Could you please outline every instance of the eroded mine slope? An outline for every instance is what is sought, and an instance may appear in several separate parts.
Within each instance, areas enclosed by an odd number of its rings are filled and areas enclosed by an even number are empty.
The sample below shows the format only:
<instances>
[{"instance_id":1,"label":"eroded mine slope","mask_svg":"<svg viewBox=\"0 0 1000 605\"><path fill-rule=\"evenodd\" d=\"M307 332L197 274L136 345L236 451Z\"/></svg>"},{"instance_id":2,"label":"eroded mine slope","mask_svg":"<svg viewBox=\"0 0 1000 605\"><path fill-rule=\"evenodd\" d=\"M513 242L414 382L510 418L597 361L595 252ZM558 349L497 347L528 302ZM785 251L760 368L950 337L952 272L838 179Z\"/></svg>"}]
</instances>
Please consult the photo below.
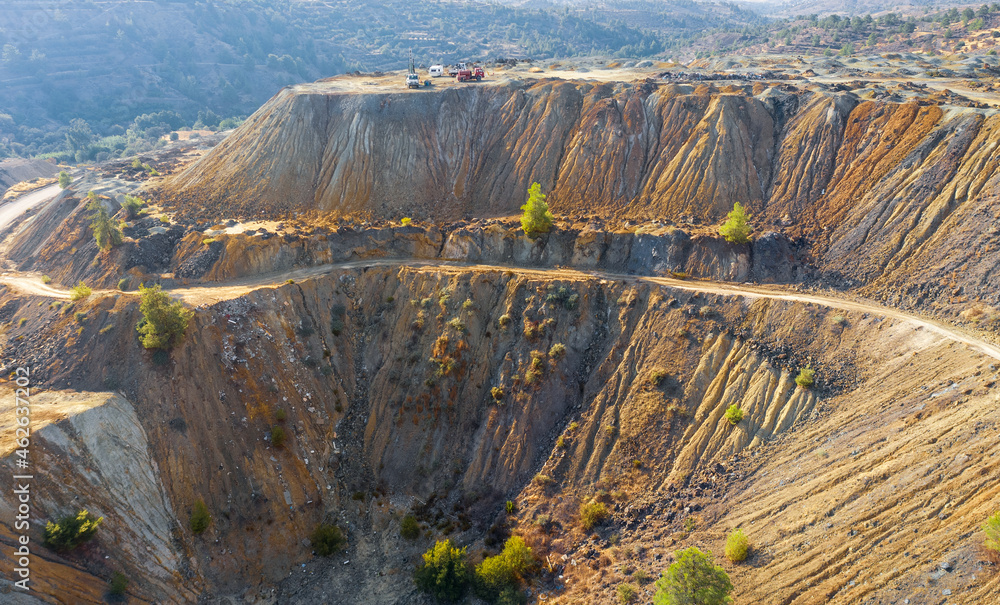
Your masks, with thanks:
<instances>
[{"instance_id":1,"label":"eroded mine slope","mask_svg":"<svg viewBox=\"0 0 1000 605\"><path fill-rule=\"evenodd\" d=\"M432 539L448 536L479 551L510 530L528 535L537 552L556 564L532 589L564 603L611 603L627 568L660 571L676 548L693 543L717 551L728 527L746 525L757 549L752 564L733 568L738 598L764 603L854 601L849 582L864 583L865 595L920 594L928 568L947 556L954 574L935 580L972 602L997 596L997 586L980 562L975 529L998 489L988 481L996 455L995 361L903 321L802 303L710 294L582 277L542 279L504 270L430 267L353 269L257 291L197 309L185 342L166 357L143 352L135 337L139 302L131 295L97 295L72 303L2 292L4 359L34 368L40 389L120 394L55 394L39 401L37 527L80 502L59 486L71 480L88 508L106 518L96 543L68 555L38 551L53 582L38 587L47 602L97 602L111 569L122 569L132 578L131 595L146 602L184 602L228 595L259 603L421 603L410 573ZM335 521L348 534L348 552L333 560L311 557L307 535L319 520ZM595 495L608 501L612 517L595 532L582 532L576 513L580 502ZM214 521L201 538L186 529L196 500L205 499ZM414 542L399 537L400 518L416 514L424 533ZM792 379L806 364L817 368L817 389L802 389ZM747 414L737 427L721 417L736 402ZM288 436L282 448L269 441L275 424ZM519 502L514 518L502 512L507 499ZM833 540L840 554L824 566ZM875 422L890 428L875 434L867 430Z\"/></svg>"},{"instance_id":2,"label":"eroded mine slope","mask_svg":"<svg viewBox=\"0 0 1000 605\"><path fill-rule=\"evenodd\" d=\"M556 214L638 220L717 221L738 201L750 208L760 232L773 229L808 238L825 282L838 288L868 286L866 293L913 307L934 299L944 303L958 288L967 299L1000 304L989 278L996 270L994 221L998 215L997 146L1000 117L993 111L914 102L902 104L860 100L856 95L798 88L788 84L716 87L674 84L593 82L554 79L528 82L508 80L436 91L373 93L346 92L329 82L285 88L205 158L163 183L162 196L177 203L181 215L203 213L206 207L225 216L248 217L314 210L328 217L349 216L395 219L408 216L435 220L515 214L531 182L540 182Z\"/></svg>"}]
</instances>

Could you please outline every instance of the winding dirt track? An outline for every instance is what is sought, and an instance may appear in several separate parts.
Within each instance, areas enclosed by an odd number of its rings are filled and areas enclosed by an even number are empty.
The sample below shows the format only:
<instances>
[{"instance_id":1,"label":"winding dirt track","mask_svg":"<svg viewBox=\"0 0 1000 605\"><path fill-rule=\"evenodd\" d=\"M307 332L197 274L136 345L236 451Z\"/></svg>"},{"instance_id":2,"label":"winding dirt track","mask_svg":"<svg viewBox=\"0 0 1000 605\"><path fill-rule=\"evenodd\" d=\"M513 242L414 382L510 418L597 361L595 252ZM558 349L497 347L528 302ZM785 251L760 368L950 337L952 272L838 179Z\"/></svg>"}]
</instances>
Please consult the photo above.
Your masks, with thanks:
<instances>
[{"instance_id":1,"label":"winding dirt track","mask_svg":"<svg viewBox=\"0 0 1000 605\"><path fill-rule=\"evenodd\" d=\"M448 273L477 272L501 272L510 271L520 275L548 280L559 279L579 280L596 279L634 283L647 282L678 290L706 293L806 303L847 311L868 313L909 323L915 329L924 329L941 337L962 343L988 356L1000 361L1000 348L974 336L956 327L876 304L845 299L832 296L793 292L777 286L750 286L698 280L682 280L664 277L632 275L561 268L529 268L510 266L476 264L437 260L399 259L375 259L316 266L274 274L264 275L221 283L171 289L169 294L193 306L204 306L240 297L258 289L279 287L291 279L298 281L321 276L337 271L373 267L407 267L417 270ZM41 283L41 275L5 272L0 274L0 282L24 294L61 299L70 299L70 291ZM135 292L124 293L116 290L94 290L95 295L116 295L137 296Z\"/></svg>"}]
</instances>

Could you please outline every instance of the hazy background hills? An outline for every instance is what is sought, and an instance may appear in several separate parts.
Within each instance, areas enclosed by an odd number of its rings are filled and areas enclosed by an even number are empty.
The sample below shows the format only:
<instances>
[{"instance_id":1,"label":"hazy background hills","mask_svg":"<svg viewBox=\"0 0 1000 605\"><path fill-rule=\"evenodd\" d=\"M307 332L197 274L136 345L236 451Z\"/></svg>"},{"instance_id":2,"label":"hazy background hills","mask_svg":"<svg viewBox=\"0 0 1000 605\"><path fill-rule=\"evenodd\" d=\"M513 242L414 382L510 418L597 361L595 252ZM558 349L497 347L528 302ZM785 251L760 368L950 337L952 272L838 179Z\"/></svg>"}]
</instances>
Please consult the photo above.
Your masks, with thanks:
<instances>
[{"instance_id":1,"label":"hazy background hills","mask_svg":"<svg viewBox=\"0 0 1000 605\"><path fill-rule=\"evenodd\" d=\"M894 8L901 3L857 1L849 5L821 0L786 3L695 2L690 0L528 1L405 1L366 2L359 0L5 0L0 10L0 157L51 157L70 162L96 161L142 152L158 144L164 134L182 127L223 128L237 124L285 85L356 71L403 69L411 51L419 66L470 59L524 58L541 59L590 55L635 59L652 58L689 60L714 54L756 51L777 40L789 44L809 23L795 27L780 17L823 15L832 10L860 13ZM833 36L810 36L813 47L838 49L849 39L866 40L871 22L844 31L843 23L828 24ZM901 5L917 15L934 13L914 2Z\"/></svg>"}]
</instances>

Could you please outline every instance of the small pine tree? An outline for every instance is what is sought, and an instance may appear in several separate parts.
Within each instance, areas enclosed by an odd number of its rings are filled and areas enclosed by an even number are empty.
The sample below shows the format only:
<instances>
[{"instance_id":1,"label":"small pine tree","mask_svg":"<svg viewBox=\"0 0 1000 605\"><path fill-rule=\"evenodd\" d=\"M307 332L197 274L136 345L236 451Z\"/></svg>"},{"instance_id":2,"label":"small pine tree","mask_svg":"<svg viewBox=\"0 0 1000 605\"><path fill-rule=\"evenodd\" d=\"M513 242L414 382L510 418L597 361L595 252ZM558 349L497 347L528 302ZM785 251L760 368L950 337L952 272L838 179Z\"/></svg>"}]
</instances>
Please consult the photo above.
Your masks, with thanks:
<instances>
[{"instance_id":1,"label":"small pine tree","mask_svg":"<svg viewBox=\"0 0 1000 605\"><path fill-rule=\"evenodd\" d=\"M103 251L109 250L113 247L121 244L123 240L123 235L121 229L117 224L108 214L103 205L96 203L96 211L92 218L90 225L99 249Z\"/></svg>"},{"instance_id":2,"label":"small pine tree","mask_svg":"<svg viewBox=\"0 0 1000 605\"><path fill-rule=\"evenodd\" d=\"M192 532L196 534L201 534L207 529L211 521L211 516L206 505L203 500L199 499L195 504L189 521L189 525Z\"/></svg>"},{"instance_id":3,"label":"small pine tree","mask_svg":"<svg viewBox=\"0 0 1000 605\"><path fill-rule=\"evenodd\" d=\"M184 335L190 319L193 315L193 311L184 307L181 302L172 302L168 295L162 292L159 285L147 289L141 283L138 288L141 296L140 310L144 316L137 327L142 345L148 349L168 349L180 343Z\"/></svg>"},{"instance_id":4,"label":"small pine tree","mask_svg":"<svg viewBox=\"0 0 1000 605\"><path fill-rule=\"evenodd\" d=\"M347 540L341 531L337 526L323 523L317 526L310 537L310 541L316 554L320 556L329 556L346 548L347 544Z\"/></svg>"},{"instance_id":5,"label":"small pine tree","mask_svg":"<svg viewBox=\"0 0 1000 605\"><path fill-rule=\"evenodd\" d=\"M436 542L436 545L423 554L423 564L417 568L414 574L414 579L417 587L443 601L455 601L462 597L465 592L470 579L470 572L465 548L460 549L454 546L450 540Z\"/></svg>"},{"instance_id":6,"label":"small pine tree","mask_svg":"<svg viewBox=\"0 0 1000 605\"><path fill-rule=\"evenodd\" d=\"M67 516L60 519L55 523L49 521L46 525L44 536L44 544L54 550L62 552L69 551L90 540L95 536L104 517L97 518L86 510L81 510L74 516Z\"/></svg>"},{"instance_id":7,"label":"small pine tree","mask_svg":"<svg viewBox=\"0 0 1000 605\"><path fill-rule=\"evenodd\" d=\"M654 605L722 605L733 602L728 594L734 589L727 573L720 567L715 565L710 553L702 553L696 546L676 552L676 561L665 571L656 583L657 591L654 596Z\"/></svg>"},{"instance_id":8,"label":"small pine tree","mask_svg":"<svg viewBox=\"0 0 1000 605\"><path fill-rule=\"evenodd\" d=\"M58 176L58 184L61 189L66 189L72 182L72 177L65 171L61 171Z\"/></svg>"},{"instance_id":9,"label":"small pine tree","mask_svg":"<svg viewBox=\"0 0 1000 605\"><path fill-rule=\"evenodd\" d=\"M728 215L728 220L720 227L719 232L728 242L740 244L744 244L749 242L751 229L748 223L751 217L740 203L736 202L732 210Z\"/></svg>"},{"instance_id":10,"label":"small pine tree","mask_svg":"<svg viewBox=\"0 0 1000 605\"><path fill-rule=\"evenodd\" d=\"M539 183L534 182L529 189L529 198L525 204L521 207L523 214L521 218L521 222L524 233L530 237L536 234L545 233L549 232L553 225L554 216L548 211L548 206L545 200L547 196L541 192Z\"/></svg>"}]
</instances>

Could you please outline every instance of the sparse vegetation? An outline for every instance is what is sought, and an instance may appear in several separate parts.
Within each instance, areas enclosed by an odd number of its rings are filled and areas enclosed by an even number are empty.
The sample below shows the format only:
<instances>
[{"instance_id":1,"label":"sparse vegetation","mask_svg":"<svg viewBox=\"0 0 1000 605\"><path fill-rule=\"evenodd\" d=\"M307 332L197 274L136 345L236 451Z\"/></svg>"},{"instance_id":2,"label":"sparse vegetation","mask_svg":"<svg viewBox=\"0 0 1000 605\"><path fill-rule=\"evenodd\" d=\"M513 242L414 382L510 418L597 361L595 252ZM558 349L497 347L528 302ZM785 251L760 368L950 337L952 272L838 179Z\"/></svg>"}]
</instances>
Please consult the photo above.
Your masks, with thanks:
<instances>
[{"instance_id":1,"label":"sparse vegetation","mask_svg":"<svg viewBox=\"0 0 1000 605\"><path fill-rule=\"evenodd\" d=\"M126 220L132 220L138 217L141 210L145 202L143 199L137 196L126 195L122 204L122 209L124 212Z\"/></svg>"},{"instance_id":2,"label":"sparse vegetation","mask_svg":"<svg viewBox=\"0 0 1000 605\"><path fill-rule=\"evenodd\" d=\"M98 248L102 251L107 251L116 246L121 244L123 240L122 230L115 220L110 217L107 211L102 204L96 202L93 204L95 212L92 216L90 226L96 241Z\"/></svg>"},{"instance_id":3,"label":"sparse vegetation","mask_svg":"<svg viewBox=\"0 0 1000 605\"><path fill-rule=\"evenodd\" d=\"M117 286L118 290L123 292L127 290L129 286L130 282L129 278L123 277L118 281Z\"/></svg>"},{"instance_id":4,"label":"sparse vegetation","mask_svg":"<svg viewBox=\"0 0 1000 605\"><path fill-rule=\"evenodd\" d=\"M729 594L734 588L727 573L720 567L715 565L710 553L703 553L695 546L676 552L676 561L668 567L656 583L657 591L654 596L654 605L723 605L731 602Z\"/></svg>"},{"instance_id":5,"label":"sparse vegetation","mask_svg":"<svg viewBox=\"0 0 1000 605\"><path fill-rule=\"evenodd\" d=\"M92 289L86 285L82 280L77 285L71 288L71 300L75 301L87 298L92 294Z\"/></svg>"},{"instance_id":6,"label":"sparse vegetation","mask_svg":"<svg viewBox=\"0 0 1000 605\"><path fill-rule=\"evenodd\" d=\"M81 324L85 322L87 318L87 312L75 312L74 315L74 319L76 323Z\"/></svg>"},{"instance_id":7,"label":"sparse vegetation","mask_svg":"<svg viewBox=\"0 0 1000 605\"><path fill-rule=\"evenodd\" d=\"M50 521L46 524L43 541L48 548L60 552L67 552L92 539L96 534L103 520L103 517L97 518L86 510L80 510L76 515L62 517L55 523Z\"/></svg>"},{"instance_id":8,"label":"sparse vegetation","mask_svg":"<svg viewBox=\"0 0 1000 605\"><path fill-rule=\"evenodd\" d=\"M549 357L555 360L561 359L565 356L566 352L566 347L561 343L556 343L552 345L549 351Z\"/></svg>"},{"instance_id":9,"label":"sparse vegetation","mask_svg":"<svg viewBox=\"0 0 1000 605\"><path fill-rule=\"evenodd\" d=\"M420 534L420 529L419 524L415 516L411 515L405 515L401 521L400 526L400 534L404 539L411 540L416 539Z\"/></svg>"},{"instance_id":10,"label":"sparse vegetation","mask_svg":"<svg viewBox=\"0 0 1000 605\"><path fill-rule=\"evenodd\" d=\"M511 318L509 314L502 314L498 319L498 324L503 330L511 323Z\"/></svg>"},{"instance_id":11,"label":"sparse vegetation","mask_svg":"<svg viewBox=\"0 0 1000 605\"><path fill-rule=\"evenodd\" d=\"M287 414L285 410L279 407L274 413L275 419L279 422L283 422L287 419Z\"/></svg>"},{"instance_id":12,"label":"sparse vegetation","mask_svg":"<svg viewBox=\"0 0 1000 605\"><path fill-rule=\"evenodd\" d=\"M748 222L751 217L740 203L736 201L732 210L728 215L728 219L719 229L720 234L729 242L739 244L747 244L750 240L751 229Z\"/></svg>"},{"instance_id":13,"label":"sparse vegetation","mask_svg":"<svg viewBox=\"0 0 1000 605\"><path fill-rule=\"evenodd\" d=\"M194 534L200 534L207 530L211 522L211 516L206 505L201 498L195 502L189 521L189 527Z\"/></svg>"},{"instance_id":14,"label":"sparse vegetation","mask_svg":"<svg viewBox=\"0 0 1000 605\"><path fill-rule=\"evenodd\" d=\"M626 605L633 603L638 600L638 593L636 589L633 585L626 583L620 583L617 588L617 593L619 604Z\"/></svg>"},{"instance_id":15,"label":"sparse vegetation","mask_svg":"<svg viewBox=\"0 0 1000 605\"><path fill-rule=\"evenodd\" d=\"M555 480L550 476L545 474L540 473L535 475L533 479L533 483L541 487L546 487L554 484Z\"/></svg>"},{"instance_id":16,"label":"sparse vegetation","mask_svg":"<svg viewBox=\"0 0 1000 605\"><path fill-rule=\"evenodd\" d=\"M742 562L747 558L750 544L748 538L742 529L735 529L727 538L725 546L725 554L728 559L735 563Z\"/></svg>"},{"instance_id":17,"label":"sparse vegetation","mask_svg":"<svg viewBox=\"0 0 1000 605\"><path fill-rule=\"evenodd\" d=\"M1000 555L1000 510L989 517L982 525L982 530L985 534L985 538L984 547L994 553L994 557Z\"/></svg>"},{"instance_id":18,"label":"sparse vegetation","mask_svg":"<svg viewBox=\"0 0 1000 605\"><path fill-rule=\"evenodd\" d=\"M347 541L340 529L336 525L324 523L320 523L314 530L310 536L310 541L315 553L320 556L329 556L344 549L347 545Z\"/></svg>"},{"instance_id":19,"label":"sparse vegetation","mask_svg":"<svg viewBox=\"0 0 1000 605\"><path fill-rule=\"evenodd\" d=\"M286 435L284 429L277 425L273 425L270 431L270 438L271 442L275 447L279 448L283 447L284 443L286 439Z\"/></svg>"},{"instance_id":20,"label":"sparse vegetation","mask_svg":"<svg viewBox=\"0 0 1000 605\"><path fill-rule=\"evenodd\" d=\"M815 370L807 367L808 368L801 368L799 373L795 380L797 385L803 388L811 388L814 384L814 378Z\"/></svg>"},{"instance_id":21,"label":"sparse vegetation","mask_svg":"<svg viewBox=\"0 0 1000 605\"><path fill-rule=\"evenodd\" d=\"M648 383L653 386L657 387L661 385L668 375L666 371L660 368L656 368L651 371L648 378Z\"/></svg>"},{"instance_id":22,"label":"sparse vegetation","mask_svg":"<svg viewBox=\"0 0 1000 605\"><path fill-rule=\"evenodd\" d=\"M728 407L724 415L724 417L730 424L735 426L737 424L743 419L744 413L738 404L733 404Z\"/></svg>"},{"instance_id":23,"label":"sparse vegetation","mask_svg":"<svg viewBox=\"0 0 1000 605\"><path fill-rule=\"evenodd\" d=\"M167 350L179 344L183 338L189 322L193 315L193 311L184 307L180 301L172 301L166 293L162 292L159 284L151 288L145 288L140 282L139 289L141 298L140 309L143 316L137 327L141 344L147 349L158 349Z\"/></svg>"},{"instance_id":24,"label":"sparse vegetation","mask_svg":"<svg viewBox=\"0 0 1000 605\"><path fill-rule=\"evenodd\" d=\"M523 231L527 236L532 237L542 233L546 233L550 231L553 224L554 217L548 209L548 205L545 201L546 195L542 194L539 183L535 182L531 186L528 191L529 197L527 201L521 208L523 212L521 219L521 223Z\"/></svg>"},{"instance_id":25,"label":"sparse vegetation","mask_svg":"<svg viewBox=\"0 0 1000 605\"><path fill-rule=\"evenodd\" d=\"M491 602L500 602L512 598L516 598L520 585L526 578L530 570L534 565L534 559L531 548L527 546L522 538L518 536L513 536L506 541L502 552L496 556L486 557L475 569L475 590L477 595Z\"/></svg>"},{"instance_id":26,"label":"sparse vegetation","mask_svg":"<svg viewBox=\"0 0 1000 605\"><path fill-rule=\"evenodd\" d=\"M495 402L499 403L502 401L504 394L502 387L493 387L491 390L491 395Z\"/></svg>"},{"instance_id":27,"label":"sparse vegetation","mask_svg":"<svg viewBox=\"0 0 1000 605\"><path fill-rule=\"evenodd\" d=\"M43 275L41 278L41 282L44 284L50 284L52 281L51 277L47 275Z\"/></svg>"},{"instance_id":28,"label":"sparse vegetation","mask_svg":"<svg viewBox=\"0 0 1000 605\"><path fill-rule=\"evenodd\" d=\"M109 581L109 586L108 593L111 597L118 598L125 596L129 582L129 578L124 574L116 570Z\"/></svg>"},{"instance_id":29,"label":"sparse vegetation","mask_svg":"<svg viewBox=\"0 0 1000 605\"><path fill-rule=\"evenodd\" d=\"M565 449L566 445L566 440L564 435L560 435L557 439L555 445L557 448L561 449Z\"/></svg>"},{"instance_id":30,"label":"sparse vegetation","mask_svg":"<svg viewBox=\"0 0 1000 605\"><path fill-rule=\"evenodd\" d=\"M423 562L414 573L414 579L418 588L440 600L450 602L460 599L465 593L471 576L465 548L458 548L449 540L439 541L431 548L423 554Z\"/></svg>"},{"instance_id":31,"label":"sparse vegetation","mask_svg":"<svg viewBox=\"0 0 1000 605\"><path fill-rule=\"evenodd\" d=\"M607 507L604 503L595 500L591 500L581 505L579 513L581 522L583 529L588 531L606 520L610 513Z\"/></svg>"}]
</instances>

